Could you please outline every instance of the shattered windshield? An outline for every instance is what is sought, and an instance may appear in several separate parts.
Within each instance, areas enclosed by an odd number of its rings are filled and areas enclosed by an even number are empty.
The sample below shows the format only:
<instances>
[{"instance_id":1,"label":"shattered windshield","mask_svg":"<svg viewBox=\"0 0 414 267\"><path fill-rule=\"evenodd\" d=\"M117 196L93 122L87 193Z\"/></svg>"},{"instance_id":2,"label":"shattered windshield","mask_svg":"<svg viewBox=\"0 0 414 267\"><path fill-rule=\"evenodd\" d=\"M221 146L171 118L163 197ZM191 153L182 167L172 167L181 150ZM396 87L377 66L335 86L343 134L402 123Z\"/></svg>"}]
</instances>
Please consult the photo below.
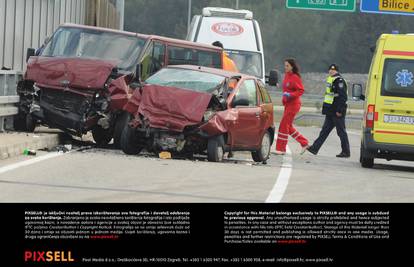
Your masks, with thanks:
<instances>
[{"instance_id":1,"label":"shattered windshield","mask_svg":"<svg viewBox=\"0 0 414 267\"><path fill-rule=\"evenodd\" d=\"M192 70L171 68L164 68L146 80L146 84L150 84L175 87L185 89L189 89L194 91L205 92L211 93L217 89L217 87L221 86L225 78L219 75Z\"/></svg>"},{"instance_id":2,"label":"shattered windshield","mask_svg":"<svg viewBox=\"0 0 414 267\"><path fill-rule=\"evenodd\" d=\"M241 51L235 50L226 50L226 52L236 65L240 73L242 73L261 78L263 73L262 68L262 63L261 54L256 52Z\"/></svg>"},{"instance_id":3,"label":"shattered windshield","mask_svg":"<svg viewBox=\"0 0 414 267\"><path fill-rule=\"evenodd\" d=\"M97 59L110 60L114 60L118 62L118 67L122 69L129 70L133 68L137 61L139 55L146 41L145 39L116 33L82 28L60 27L54 34L51 40L47 43L40 56L59 57L73 57Z\"/></svg>"}]
</instances>

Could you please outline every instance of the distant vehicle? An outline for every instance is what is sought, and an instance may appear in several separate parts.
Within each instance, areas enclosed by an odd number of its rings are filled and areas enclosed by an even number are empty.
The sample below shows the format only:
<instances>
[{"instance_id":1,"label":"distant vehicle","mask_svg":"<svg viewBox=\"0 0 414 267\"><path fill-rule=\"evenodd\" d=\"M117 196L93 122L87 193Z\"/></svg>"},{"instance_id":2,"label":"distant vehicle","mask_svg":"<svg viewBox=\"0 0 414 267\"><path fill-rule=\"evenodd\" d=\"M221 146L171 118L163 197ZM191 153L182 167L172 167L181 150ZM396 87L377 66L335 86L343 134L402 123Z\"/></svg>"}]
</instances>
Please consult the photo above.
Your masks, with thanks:
<instances>
[{"instance_id":1,"label":"distant vehicle","mask_svg":"<svg viewBox=\"0 0 414 267\"><path fill-rule=\"evenodd\" d=\"M215 162L222 160L225 151L251 151L253 161L262 162L268 160L275 133L272 101L262 81L256 77L222 70L186 65L188 66L171 66L164 68L146 80L140 89L135 91L128 103L124 108L130 115L129 123L125 125L121 139L121 148L127 154L138 154L143 149L156 152L167 151L177 154L193 155L195 153L207 153L208 160Z\"/></svg>"},{"instance_id":2,"label":"distant vehicle","mask_svg":"<svg viewBox=\"0 0 414 267\"><path fill-rule=\"evenodd\" d=\"M146 35L116 30L72 24L64 24L57 29L50 39L46 41L44 46L35 53L33 49L28 49L28 62L24 80L19 83L17 90L21 100L19 107L19 114L15 121L15 128L23 130L33 131L37 123L45 124L51 127L59 128L73 135L81 135L91 130L95 142L99 145L104 145L110 142L113 137L115 145L119 147L119 141L124 121L122 110L132 92L139 82L135 77L139 77L144 80L160 69L168 65L183 64L191 64L218 68L222 68L222 50L217 47L153 35Z\"/></svg>"},{"instance_id":3,"label":"distant vehicle","mask_svg":"<svg viewBox=\"0 0 414 267\"><path fill-rule=\"evenodd\" d=\"M414 35L392 34L383 34L377 42L376 49L372 61L365 95L362 95L362 85L354 85L352 92L354 99L365 99L365 112L361 145L360 160L362 166L369 168L373 167L375 158L383 158L389 160L414 160Z\"/></svg>"},{"instance_id":4,"label":"distant vehicle","mask_svg":"<svg viewBox=\"0 0 414 267\"><path fill-rule=\"evenodd\" d=\"M207 44L211 44L215 41L219 41L223 43L224 49L230 58L234 61L240 72L257 77L265 81L265 69L264 52L261 33L259 23L253 19L253 12L246 10L238 10L225 8L207 7L202 9L202 15L197 15L193 17L187 39L191 41Z\"/></svg>"}]
</instances>

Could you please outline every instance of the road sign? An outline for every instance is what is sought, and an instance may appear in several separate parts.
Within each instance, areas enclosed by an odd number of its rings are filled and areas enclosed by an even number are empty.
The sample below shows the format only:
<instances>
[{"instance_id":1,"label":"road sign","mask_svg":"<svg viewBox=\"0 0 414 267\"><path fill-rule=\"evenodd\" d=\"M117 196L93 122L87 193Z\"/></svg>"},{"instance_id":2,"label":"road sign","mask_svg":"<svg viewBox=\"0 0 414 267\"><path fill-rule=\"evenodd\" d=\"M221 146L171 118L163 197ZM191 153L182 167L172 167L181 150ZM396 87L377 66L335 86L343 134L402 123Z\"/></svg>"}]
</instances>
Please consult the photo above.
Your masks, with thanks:
<instances>
[{"instance_id":1,"label":"road sign","mask_svg":"<svg viewBox=\"0 0 414 267\"><path fill-rule=\"evenodd\" d=\"M392 14L399 15L414 15L414 0L361 0L360 8L361 12L374 13Z\"/></svg>"},{"instance_id":2,"label":"road sign","mask_svg":"<svg viewBox=\"0 0 414 267\"><path fill-rule=\"evenodd\" d=\"M341 11L354 12L356 8L356 0L287 0L286 3L286 8L307 9L317 10L336 11Z\"/></svg>"}]
</instances>

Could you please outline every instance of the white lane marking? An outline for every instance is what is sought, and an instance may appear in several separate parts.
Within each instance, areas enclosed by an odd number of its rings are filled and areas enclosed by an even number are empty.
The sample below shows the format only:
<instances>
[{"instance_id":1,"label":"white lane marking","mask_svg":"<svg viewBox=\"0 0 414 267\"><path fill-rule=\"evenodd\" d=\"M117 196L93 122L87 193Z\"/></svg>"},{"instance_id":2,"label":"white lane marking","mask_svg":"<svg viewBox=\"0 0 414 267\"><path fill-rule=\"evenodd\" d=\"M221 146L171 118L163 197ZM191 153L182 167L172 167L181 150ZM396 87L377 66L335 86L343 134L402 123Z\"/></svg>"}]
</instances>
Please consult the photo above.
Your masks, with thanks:
<instances>
[{"instance_id":1,"label":"white lane marking","mask_svg":"<svg viewBox=\"0 0 414 267\"><path fill-rule=\"evenodd\" d=\"M286 153L283 157L283 160L280 172L279 173L278 177L274 186L270 192L265 202L268 203L276 203L281 202L282 199L287 188L292 171L292 164L293 160L292 157L292 153L288 145L287 147Z\"/></svg>"},{"instance_id":2,"label":"white lane marking","mask_svg":"<svg viewBox=\"0 0 414 267\"><path fill-rule=\"evenodd\" d=\"M0 174L26 166L30 165L49 159L66 154L62 152L51 152L45 155L36 157L32 159L26 160L12 164L1 167L0 168Z\"/></svg>"}]
</instances>

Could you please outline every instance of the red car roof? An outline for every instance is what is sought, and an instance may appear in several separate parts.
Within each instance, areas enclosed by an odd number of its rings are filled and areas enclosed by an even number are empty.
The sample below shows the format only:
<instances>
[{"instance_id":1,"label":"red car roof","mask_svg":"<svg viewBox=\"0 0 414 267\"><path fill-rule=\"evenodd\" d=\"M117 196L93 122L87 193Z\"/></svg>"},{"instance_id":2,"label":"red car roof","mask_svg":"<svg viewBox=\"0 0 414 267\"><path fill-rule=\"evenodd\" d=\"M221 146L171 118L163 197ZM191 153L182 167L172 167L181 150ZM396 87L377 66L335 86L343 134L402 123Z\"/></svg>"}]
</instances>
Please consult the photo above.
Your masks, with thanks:
<instances>
[{"instance_id":1,"label":"red car roof","mask_svg":"<svg viewBox=\"0 0 414 267\"><path fill-rule=\"evenodd\" d=\"M126 31L117 30L108 28L99 27L83 25L70 23L65 23L60 26L63 27L71 27L85 29L91 29L95 30L108 32L122 34L130 36L134 36L139 37L145 39L154 39L166 42L179 44L189 46L193 46L200 47L212 50L217 50L215 51L220 52L223 50L219 47L218 47L206 44L199 43L178 39L166 37L155 35L149 35L137 33Z\"/></svg>"}]
</instances>

